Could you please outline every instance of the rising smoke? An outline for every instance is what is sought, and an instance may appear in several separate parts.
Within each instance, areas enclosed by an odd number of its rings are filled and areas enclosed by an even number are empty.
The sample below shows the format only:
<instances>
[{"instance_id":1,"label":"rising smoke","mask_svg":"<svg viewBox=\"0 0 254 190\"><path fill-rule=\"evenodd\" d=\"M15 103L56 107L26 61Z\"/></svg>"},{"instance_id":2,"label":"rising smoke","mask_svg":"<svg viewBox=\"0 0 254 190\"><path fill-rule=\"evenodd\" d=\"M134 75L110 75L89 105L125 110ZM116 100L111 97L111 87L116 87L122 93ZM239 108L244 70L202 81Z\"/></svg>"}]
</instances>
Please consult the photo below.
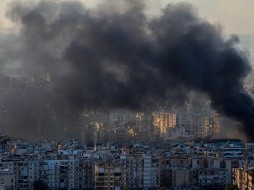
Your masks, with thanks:
<instances>
[{"instance_id":1,"label":"rising smoke","mask_svg":"<svg viewBox=\"0 0 254 190\"><path fill-rule=\"evenodd\" d=\"M111 108L143 109L145 105L149 105L166 100L172 103L183 102L188 92L193 90L207 94L211 100L211 106L220 113L242 123L246 132L254 138L253 122L254 114L254 101L245 91L243 85L243 79L247 76L251 69L246 53L238 50L235 46L239 41L235 35L225 41L220 26L213 25L198 16L195 9L187 3L170 4L162 10L161 15L153 18L148 17L145 13L145 5L141 1L130 0L128 1L121 1L121 5L113 5L117 2L108 1L94 9L88 9L81 3L77 1L63 1L57 2L43 1L32 4L18 3L12 4L6 15L14 22L19 23L21 27L20 32L16 37L20 44L9 51L16 55L14 59L22 63L22 67L27 69L27 72L49 72L53 79L52 83L46 94L52 105L53 109L61 111L63 107L81 111L85 108L98 108L102 107ZM17 96L12 98L20 100ZM23 114L21 118L27 118ZM35 105L30 105L27 109Z\"/></svg>"}]
</instances>

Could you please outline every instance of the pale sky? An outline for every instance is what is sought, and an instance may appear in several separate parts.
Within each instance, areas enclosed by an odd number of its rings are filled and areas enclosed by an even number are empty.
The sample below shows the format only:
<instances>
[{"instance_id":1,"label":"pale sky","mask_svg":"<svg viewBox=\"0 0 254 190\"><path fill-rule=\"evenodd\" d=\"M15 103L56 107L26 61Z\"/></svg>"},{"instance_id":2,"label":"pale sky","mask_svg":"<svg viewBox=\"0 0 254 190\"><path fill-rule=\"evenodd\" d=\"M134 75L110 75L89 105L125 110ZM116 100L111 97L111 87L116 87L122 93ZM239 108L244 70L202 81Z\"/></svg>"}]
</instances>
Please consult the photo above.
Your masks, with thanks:
<instances>
[{"instance_id":1,"label":"pale sky","mask_svg":"<svg viewBox=\"0 0 254 190\"><path fill-rule=\"evenodd\" d=\"M213 23L222 25L224 33L229 34L254 34L254 0L190 0L186 1L174 0L144 0L147 2L148 12L151 14L158 14L161 8L163 8L166 4L170 3L181 2L188 2L194 5L198 10L200 16L208 20ZM4 17L6 9L8 3L13 2L13 0L0 0L0 32L4 32L13 31L14 26ZM98 3L102 2L104 0L80 0L90 7L94 6ZM14 0L17 1L28 1L26 0ZM51 0L54 1L62 1L60 0ZM111 0L114 1L121 1L119 0Z\"/></svg>"}]
</instances>

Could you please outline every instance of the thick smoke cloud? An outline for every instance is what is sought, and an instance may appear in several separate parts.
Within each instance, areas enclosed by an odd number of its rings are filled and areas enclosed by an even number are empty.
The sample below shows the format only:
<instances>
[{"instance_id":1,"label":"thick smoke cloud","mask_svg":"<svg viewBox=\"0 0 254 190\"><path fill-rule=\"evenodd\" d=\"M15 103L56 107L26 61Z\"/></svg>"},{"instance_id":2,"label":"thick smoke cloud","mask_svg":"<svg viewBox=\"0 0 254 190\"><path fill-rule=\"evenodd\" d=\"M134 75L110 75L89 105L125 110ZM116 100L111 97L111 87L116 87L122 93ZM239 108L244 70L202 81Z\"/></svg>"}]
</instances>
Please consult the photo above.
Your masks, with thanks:
<instances>
[{"instance_id":1,"label":"thick smoke cloud","mask_svg":"<svg viewBox=\"0 0 254 190\"><path fill-rule=\"evenodd\" d=\"M7 14L11 20L21 24L21 30L18 37L22 45L15 50L18 59L22 61L24 68L38 72L49 72L54 79L50 91L58 101L61 100L70 106L81 110L85 108L96 107L141 109L157 102L168 100L172 103L181 102L185 99L188 92L193 90L205 93L210 97L212 107L220 113L241 122L245 127L245 131L254 138L254 133L252 129L254 114L254 101L245 91L243 87L243 80L248 74L251 68L245 53L238 50L235 46L239 41L236 35L225 41L220 27L213 25L199 17L192 5L186 3L174 4L169 4L158 17L150 18L145 15L145 5L140 1L124 1L122 6L114 6L110 0L94 9L88 9L79 2L75 1L57 2L44 1L42 2L28 5L20 3L13 4Z\"/></svg>"}]
</instances>

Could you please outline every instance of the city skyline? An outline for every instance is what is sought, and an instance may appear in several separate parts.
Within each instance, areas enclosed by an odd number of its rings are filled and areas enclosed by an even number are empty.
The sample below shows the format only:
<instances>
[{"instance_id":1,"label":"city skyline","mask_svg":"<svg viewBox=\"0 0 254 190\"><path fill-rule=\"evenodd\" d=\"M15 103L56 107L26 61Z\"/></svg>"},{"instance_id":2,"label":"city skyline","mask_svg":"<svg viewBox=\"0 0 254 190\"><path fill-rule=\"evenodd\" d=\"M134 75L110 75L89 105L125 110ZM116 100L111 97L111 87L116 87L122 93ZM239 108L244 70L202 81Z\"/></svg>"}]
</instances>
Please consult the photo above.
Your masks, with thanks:
<instances>
[{"instance_id":1,"label":"city skyline","mask_svg":"<svg viewBox=\"0 0 254 190\"><path fill-rule=\"evenodd\" d=\"M172 189L176 190L229 189L239 190L254 189L254 79L253 75L254 49L253 0L193 0L186 2L174 0L39 0L1 0L0 5L0 190L125 190L134 189L139 190Z\"/></svg>"}]
</instances>

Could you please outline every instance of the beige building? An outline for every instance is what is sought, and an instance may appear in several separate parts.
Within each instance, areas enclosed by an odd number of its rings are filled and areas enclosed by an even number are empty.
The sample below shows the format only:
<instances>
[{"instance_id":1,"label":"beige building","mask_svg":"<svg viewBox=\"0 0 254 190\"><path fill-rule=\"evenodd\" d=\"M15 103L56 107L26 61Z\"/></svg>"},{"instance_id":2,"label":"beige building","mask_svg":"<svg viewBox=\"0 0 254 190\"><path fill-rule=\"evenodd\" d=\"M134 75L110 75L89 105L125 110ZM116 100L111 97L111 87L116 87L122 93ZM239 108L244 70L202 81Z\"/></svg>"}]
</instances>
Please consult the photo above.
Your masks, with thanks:
<instances>
[{"instance_id":1,"label":"beige building","mask_svg":"<svg viewBox=\"0 0 254 190\"><path fill-rule=\"evenodd\" d=\"M117 163L107 162L103 162L101 163L95 164L95 189L100 190L115 190L119 189L120 190L121 188L122 183L121 182L121 168Z\"/></svg>"},{"instance_id":2,"label":"beige building","mask_svg":"<svg viewBox=\"0 0 254 190\"><path fill-rule=\"evenodd\" d=\"M153 123L155 127L156 130L162 135L166 134L167 130L167 129L171 128L175 128L177 120L176 122L177 117L176 113L170 112L165 112L159 111L161 112L154 112L153 115L154 118Z\"/></svg>"},{"instance_id":3,"label":"beige building","mask_svg":"<svg viewBox=\"0 0 254 190\"><path fill-rule=\"evenodd\" d=\"M185 109L181 109L183 110L159 111L153 113L153 122L155 133L159 134L162 137L166 139L187 138L205 138L207 137L220 138L221 134L221 119L220 115L212 111L203 110L196 111Z\"/></svg>"},{"instance_id":4,"label":"beige building","mask_svg":"<svg viewBox=\"0 0 254 190\"><path fill-rule=\"evenodd\" d=\"M232 172L233 174L233 183L235 186L236 184L239 189L240 190L254 190L254 168L250 168L246 169L242 168L233 168Z\"/></svg>"}]
</instances>

